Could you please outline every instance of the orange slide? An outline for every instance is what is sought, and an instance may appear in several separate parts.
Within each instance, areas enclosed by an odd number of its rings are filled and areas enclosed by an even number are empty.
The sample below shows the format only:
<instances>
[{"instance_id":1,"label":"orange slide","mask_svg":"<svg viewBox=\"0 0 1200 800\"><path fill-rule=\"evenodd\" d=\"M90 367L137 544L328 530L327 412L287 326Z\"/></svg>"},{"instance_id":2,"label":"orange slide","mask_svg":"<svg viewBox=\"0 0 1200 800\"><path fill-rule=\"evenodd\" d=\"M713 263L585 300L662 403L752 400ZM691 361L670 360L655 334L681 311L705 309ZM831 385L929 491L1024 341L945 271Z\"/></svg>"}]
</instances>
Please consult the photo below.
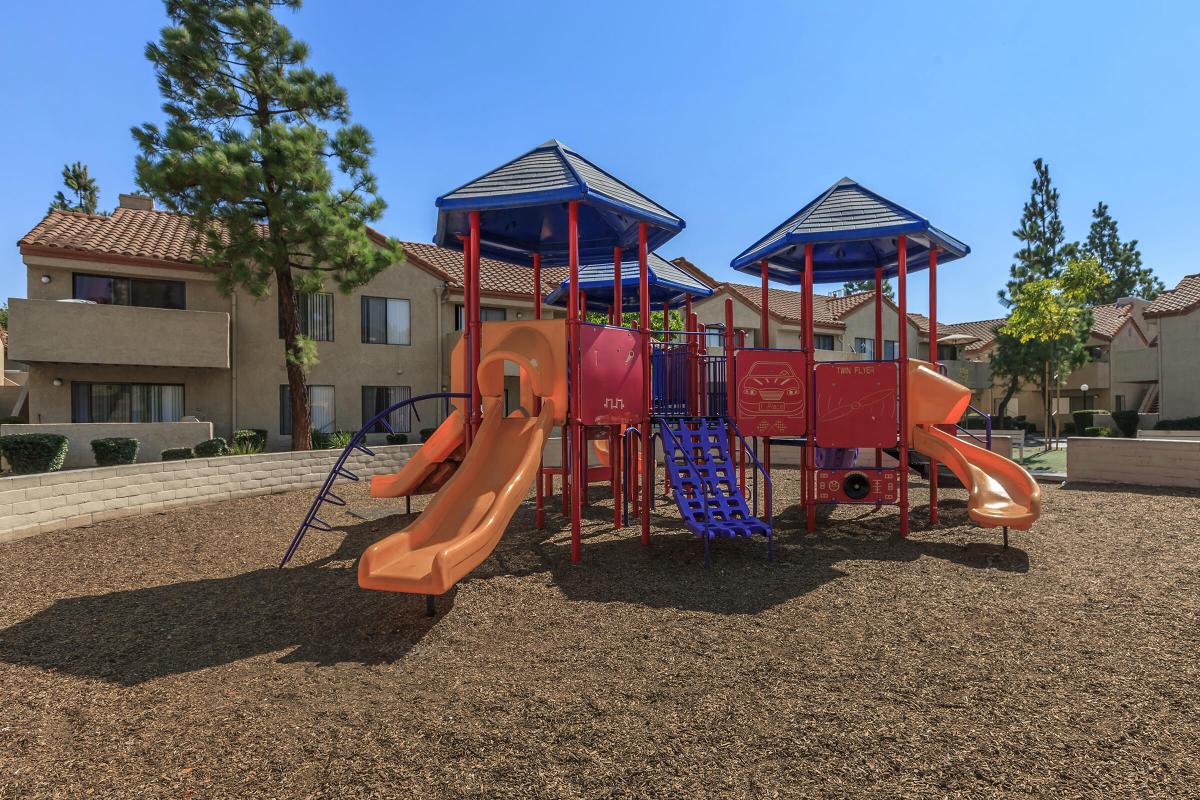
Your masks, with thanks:
<instances>
[{"instance_id":1,"label":"orange slide","mask_svg":"<svg viewBox=\"0 0 1200 800\"><path fill-rule=\"evenodd\" d=\"M1040 515L1040 486L1026 470L1011 460L939 429L936 425L955 424L970 402L970 390L937 372L930 363L913 359L908 362L908 419L910 426L910 447L946 465L969 491L968 512L971 519L981 527L1008 527L1021 530L1027 530Z\"/></svg>"},{"instance_id":2,"label":"orange slide","mask_svg":"<svg viewBox=\"0 0 1200 800\"><path fill-rule=\"evenodd\" d=\"M440 465L446 462L464 443L465 435L462 411L454 410L403 466L401 470L389 475L377 475L371 479L370 496L380 498L391 498L417 494L422 485Z\"/></svg>"},{"instance_id":3,"label":"orange slide","mask_svg":"<svg viewBox=\"0 0 1200 800\"><path fill-rule=\"evenodd\" d=\"M481 356L477 378L483 401L483 421L462 463L412 525L370 546L362 555L357 569L361 588L436 595L443 594L487 558L497 544L517 507L525 500L537 475L543 449L554 425L564 422L566 405L566 320L538 320L526 322L487 322L482 329ZM505 361L516 363L527 386L543 403L538 417L525 416L520 410L504 417L503 387Z\"/></svg>"}]
</instances>

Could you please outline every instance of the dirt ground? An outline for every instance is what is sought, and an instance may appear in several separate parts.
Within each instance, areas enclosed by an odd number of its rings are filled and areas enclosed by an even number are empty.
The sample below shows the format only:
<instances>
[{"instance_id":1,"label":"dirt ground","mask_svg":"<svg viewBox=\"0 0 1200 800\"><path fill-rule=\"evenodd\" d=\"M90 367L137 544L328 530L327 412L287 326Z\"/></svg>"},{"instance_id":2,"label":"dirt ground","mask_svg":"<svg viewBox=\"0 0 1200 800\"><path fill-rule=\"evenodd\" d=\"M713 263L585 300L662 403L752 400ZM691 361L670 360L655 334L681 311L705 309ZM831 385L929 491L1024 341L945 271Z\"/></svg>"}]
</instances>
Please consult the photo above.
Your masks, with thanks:
<instances>
[{"instance_id":1,"label":"dirt ground","mask_svg":"<svg viewBox=\"0 0 1200 800\"><path fill-rule=\"evenodd\" d=\"M256 498L101 524L0 545L0 798L489 797L1200 797L1200 496L1105 487L1046 489L1044 519L1002 551L999 533L968 526L963 491L945 491L941 525L927 527L927 492L917 486L911 539L896 539L897 511L844 507L814 536L795 531L795 512L781 515L776 562L768 565L763 541L718 543L711 572L702 570L702 545L680 528L672 505L659 505L651 548L643 548L633 528L613 535L610 502L598 496L585 523L582 566L569 564L569 539L557 514L538 534L529 507L521 510L494 556L426 617L423 599L357 589L355 559L367 544L404 525L403 516L364 522L342 513L334 533L311 533L291 567L273 568L311 497L310 491ZM345 493L360 511L380 508L357 485ZM777 479L781 507L796 480L783 469Z\"/></svg>"}]
</instances>

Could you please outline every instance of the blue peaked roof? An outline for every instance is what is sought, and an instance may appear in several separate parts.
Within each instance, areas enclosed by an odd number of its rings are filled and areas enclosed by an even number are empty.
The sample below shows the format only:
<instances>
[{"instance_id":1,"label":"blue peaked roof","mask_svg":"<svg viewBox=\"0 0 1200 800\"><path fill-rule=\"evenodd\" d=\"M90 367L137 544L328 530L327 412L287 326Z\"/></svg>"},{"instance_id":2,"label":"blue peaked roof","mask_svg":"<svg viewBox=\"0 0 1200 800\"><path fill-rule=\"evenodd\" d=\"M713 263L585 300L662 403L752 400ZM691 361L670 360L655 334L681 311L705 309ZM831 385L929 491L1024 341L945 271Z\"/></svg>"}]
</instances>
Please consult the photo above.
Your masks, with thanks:
<instances>
[{"instance_id":1,"label":"blue peaked roof","mask_svg":"<svg viewBox=\"0 0 1200 800\"><path fill-rule=\"evenodd\" d=\"M540 253L545 266L565 266L568 260L568 201L579 201L580 263L599 263L611 257L617 245L636 253L639 223L648 223L648 248L653 251L686 227L683 219L621 181L565 145L553 139L437 199L438 221L434 242L441 247L461 249L460 237L468 232L469 211L481 212L481 255L512 263L529 264L532 253Z\"/></svg>"},{"instance_id":2,"label":"blue peaked roof","mask_svg":"<svg viewBox=\"0 0 1200 800\"><path fill-rule=\"evenodd\" d=\"M713 291L686 271L655 253L650 253L647 260L650 310L661 310L664 302L679 308L689 293L693 298L710 297ZM614 300L613 283L614 274L613 263L605 263L580 267L579 286L585 293L589 310L606 311ZM639 266L637 261L623 261L621 271L622 305L623 311L637 311L639 307ZM550 305L566 307L569 296L569 281L564 281L544 299Z\"/></svg>"},{"instance_id":3,"label":"blue peaked roof","mask_svg":"<svg viewBox=\"0 0 1200 800\"><path fill-rule=\"evenodd\" d=\"M898 251L897 236L906 235L906 269L910 272L928 268L930 248L937 247L939 264L961 258L971 251L967 245L934 227L925 219L848 178L843 178L783 223L732 260L731 266L736 270L757 275L761 272L760 261L766 257L770 279L788 284L801 284L805 265L805 244L814 244L814 283L840 282L873 278L877 267L882 267L886 278L897 274Z\"/></svg>"}]
</instances>

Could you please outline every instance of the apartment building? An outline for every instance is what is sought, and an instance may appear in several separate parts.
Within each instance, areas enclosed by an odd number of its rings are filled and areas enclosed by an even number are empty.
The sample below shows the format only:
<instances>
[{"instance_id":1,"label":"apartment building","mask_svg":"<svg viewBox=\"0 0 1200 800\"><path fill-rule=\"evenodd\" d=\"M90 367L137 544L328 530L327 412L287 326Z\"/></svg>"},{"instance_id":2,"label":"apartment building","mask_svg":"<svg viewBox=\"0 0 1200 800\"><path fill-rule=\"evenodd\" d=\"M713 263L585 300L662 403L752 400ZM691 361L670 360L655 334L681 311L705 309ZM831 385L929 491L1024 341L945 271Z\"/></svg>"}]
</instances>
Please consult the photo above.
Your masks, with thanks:
<instances>
[{"instance_id":1,"label":"apartment building","mask_svg":"<svg viewBox=\"0 0 1200 800\"><path fill-rule=\"evenodd\" d=\"M154 210L148 198L124 195L111 217L54 211L18 242L27 273L27 298L10 300L10 359L28 364L28 375L13 410L35 423L176 421L190 417L213 422L216 435L228 436L237 428L267 429L271 448L284 448L290 443L290 414L277 297L256 298L243 291L223 296L213 276L193 262L191 231L185 216ZM318 430L357 429L363 421L398 399L445 390L449 385L449 353L457 339L462 299L462 254L418 243L405 243L406 259L349 294L333 291L299 298L303 332L317 343L319 361L308 373L313 422ZM517 318L532 313L532 271L487 260L483 267L485 319ZM396 431L415 431L439 422L441 406L431 403L420 422L401 412L391 421ZM542 285L546 292L562 278L549 269Z\"/></svg>"},{"instance_id":2,"label":"apartment building","mask_svg":"<svg viewBox=\"0 0 1200 800\"><path fill-rule=\"evenodd\" d=\"M1157 333L1150 341L1150 346L1157 352L1157 357L1132 359L1122 367L1125 379L1139 378L1146 383L1162 419L1176 419L1200 415L1200 273L1185 276L1175 289L1160 294L1143 312L1144 319L1157 326Z\"/></svg>"}]
</instances>

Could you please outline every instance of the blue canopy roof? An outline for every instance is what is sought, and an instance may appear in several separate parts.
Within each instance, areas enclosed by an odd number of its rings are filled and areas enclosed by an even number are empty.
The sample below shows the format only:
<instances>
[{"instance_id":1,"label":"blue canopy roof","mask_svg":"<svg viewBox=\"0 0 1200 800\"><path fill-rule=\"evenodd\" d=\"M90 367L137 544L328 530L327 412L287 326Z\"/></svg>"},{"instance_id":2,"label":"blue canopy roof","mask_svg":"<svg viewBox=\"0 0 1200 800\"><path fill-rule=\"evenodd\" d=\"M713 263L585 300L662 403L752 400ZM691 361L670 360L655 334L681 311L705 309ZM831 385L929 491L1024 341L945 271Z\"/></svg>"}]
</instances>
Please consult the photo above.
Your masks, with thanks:
<instances>
[{"instance_id":1,"label":"blue canopy roof","mask_svg":"<svg viewBox=\"0 0 1200 800\"><path fill-rule=\"evenodd\" d=\"M961 258L971 251L967 245L934 227L925 219L848 178L843 178L783 223L731 261L731 266L736 270L757 275L762 271L759 262L765 257L769 261L768 272L771 279L788 284L801 284L805 265L805 244L813 244L814 283L840 282L873 278L877 267L882 267L886 278L897 274L899 235L906 236L906 269L910 272L928 268L930 247L937 247L939 264Z\"/></svg>"},{"instance_id":2,"label":"blue canopy roof","mask_svg":"<svg viewBox=\"0 0 1200 800\"><path fill-rule=\"evenodd\" d=\"M441 247L461 249L460 236L467 234L470 211L481 211L481 256L528 265L533 252L541 253L544 266L565 266L568 262L568 201L579 201L580 263L599 263L612 258L614 246L637 252L639 223L648 223L648 249L656 249L686 227L683 219L616 178L565 145L553 139L536 148L437 199L438 221L434 242Z\"/></svg>"},{"instance_id":3,"label":"blue canopy roof","mask_svg":"<svg viewBox=\"0 0 1200 800\"><path fill-rule=\"evenodd\" d=\"M713 291L686 271L655 253L650 253L647 261L650 310L661 310L665 302L676 308L682 305L688 293L694 298L710 297ZM607 311L614 301L613 283L614 271L611 260L606 264L598 264L580 267L579 286L585 293L589 311ZM621 271L622 305L623 311L637 311L639 307L639 263L634 261L623 261ZM569 281L564 281L544 299L550 305L566 307L569 296Z\"/></svg>"}]
</instances>

